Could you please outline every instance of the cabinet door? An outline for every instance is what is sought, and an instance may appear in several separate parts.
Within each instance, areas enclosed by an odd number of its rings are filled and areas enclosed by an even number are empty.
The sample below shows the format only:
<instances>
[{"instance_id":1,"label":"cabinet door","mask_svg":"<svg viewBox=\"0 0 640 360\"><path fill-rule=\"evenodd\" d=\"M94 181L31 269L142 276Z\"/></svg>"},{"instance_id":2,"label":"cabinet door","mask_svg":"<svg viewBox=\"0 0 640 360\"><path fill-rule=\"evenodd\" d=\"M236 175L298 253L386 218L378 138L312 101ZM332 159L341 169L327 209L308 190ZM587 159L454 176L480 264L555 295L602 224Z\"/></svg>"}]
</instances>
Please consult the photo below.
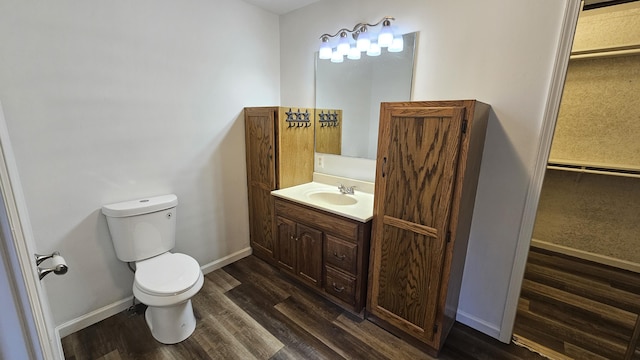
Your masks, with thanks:
<instances>
[{"instance_id":1,"label":"cabinet door","mask_svg":"<svg viewBox=\"0 0 640 360\"><path fill-rule=\"evenodd\" d=\"M276 189L275 163L274 159L275 133L275 110L268 108L246 108L245 113L245 124L247 168L247 175L249 198L250 231L251 245L257 253L269 257L273 257L274 246L273 235L273 201L270 191Z\"/></svg>"},{"instance_id":2,"label":"cabinet door","mask_svg":"<svg viewBox=\"0 0 640 360\"><path fill-rule=\"evenodd\" d=\"M277 110L270 108L247 108L245 116L245 126L247 154L247 158L251 160L247 165L248 176L253 184L262 186L269 189L275 189L276 185L274 156L275 152L275 119L277 115Z\"/></svg>"},{"instance_id":3,"label":"cabinet door","mask_svg":"<svg viewBox=\"0 0 640 360\"><path fill-rule=\"evenodd\" d=\"M304 281L314 286L321 287L322 269L322 255L323 251L322 244L322 232L318 230L301 224L297 224L297 275Z\"/></svg>"},{"instance_id":4,"label":"cabinet door","mask_svg":"<svg viewBox=\"0 0 640 360\"><path fill-rule=\"evenodd\" d=\"M381 112L374 204L374 225L372 249L370 295L367 303L371 313L426 343L432 343L434 336L444 254L455 174L462 129L463 108L422 108L394 107L384 103Z\"/></svg>"},{"instance_id":5,"label":"cabinet door","mask_svg":"<svg viewBox=\"0 0 640 360\"><path fill-rule=\"evenodd\" d=\"M275 256L278 266L291 273L295 273L296 259L296 225L294 221L278 216L276 218L276 237Z\"/></svg>"}]
</instances>

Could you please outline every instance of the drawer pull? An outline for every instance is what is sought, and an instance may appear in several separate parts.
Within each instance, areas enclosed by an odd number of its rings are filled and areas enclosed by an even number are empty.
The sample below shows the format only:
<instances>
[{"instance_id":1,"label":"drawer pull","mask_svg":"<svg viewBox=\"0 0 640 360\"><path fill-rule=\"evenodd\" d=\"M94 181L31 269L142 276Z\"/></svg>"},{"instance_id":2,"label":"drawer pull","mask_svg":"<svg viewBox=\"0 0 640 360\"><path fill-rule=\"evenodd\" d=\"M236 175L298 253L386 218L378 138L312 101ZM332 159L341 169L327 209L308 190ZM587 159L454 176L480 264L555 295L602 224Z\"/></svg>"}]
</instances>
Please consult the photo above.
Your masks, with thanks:
<instances>
[{"instance_id":1,"label":"drawer pull","mask_svg":"<svg viewBox=\"0 0 640 360\"><path fill-rule=\"evenodd\" d=\"M333 288L336 292L341 293L343 290L344 292L345 287L344 286L338 287L337 286L335 282L332 283Z\"/></svg>"},{"instance_id":2,"label":"drawer pull","mask_svg":"<svg viewBox=\"0 0 640 360\"><path fill-rule=\"evenodd\" d=\"M344 261L346 257L346 255L344 254L340 255L339 256L335 250L333 253L334 257L335 257L341 261Z\"/></svg>"}]
</instances>

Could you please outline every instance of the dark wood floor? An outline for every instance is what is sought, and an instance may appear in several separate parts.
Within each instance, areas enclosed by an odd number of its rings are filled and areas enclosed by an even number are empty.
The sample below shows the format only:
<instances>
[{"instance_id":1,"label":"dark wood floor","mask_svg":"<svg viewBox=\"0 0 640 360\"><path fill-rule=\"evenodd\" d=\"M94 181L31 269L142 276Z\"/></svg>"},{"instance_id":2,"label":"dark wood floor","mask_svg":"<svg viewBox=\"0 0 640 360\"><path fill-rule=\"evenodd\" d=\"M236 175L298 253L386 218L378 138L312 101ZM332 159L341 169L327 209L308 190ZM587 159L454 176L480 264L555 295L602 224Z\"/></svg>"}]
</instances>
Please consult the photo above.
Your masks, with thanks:
<instances>
[{"instance_id":1,"label":"dark wood floor","mask_svg":"<svg viewBox=\"0 0 640 360\"><path fill-rule=\"evenodd\" d=\"M540 249L532 248L529 255L514 331L516 340L531 344L556 358L563 359L640 359L640 349L637 344L640 333L640 274L563 255Z\"/></svg>"},{"instance_id":2,"label":"dark wood floor","mask_svg":"<svg viewBox=\"0 0 640 360\"><path fill-rule=\"evenodd\" d=\"M197 320L196 330L190 338L176 345L162 345L152 338L141 315L131 316L124 312L68 336L62 340L66 359L344 359L429 359L433 358L369 322L349 314L317 295L298 286L277 270L257 258L251 256L207 275L203 289L192 299ZM543 358L519 346L505 344L456 323L439 359L541 359Z\"/></svg>"}]
</instances>

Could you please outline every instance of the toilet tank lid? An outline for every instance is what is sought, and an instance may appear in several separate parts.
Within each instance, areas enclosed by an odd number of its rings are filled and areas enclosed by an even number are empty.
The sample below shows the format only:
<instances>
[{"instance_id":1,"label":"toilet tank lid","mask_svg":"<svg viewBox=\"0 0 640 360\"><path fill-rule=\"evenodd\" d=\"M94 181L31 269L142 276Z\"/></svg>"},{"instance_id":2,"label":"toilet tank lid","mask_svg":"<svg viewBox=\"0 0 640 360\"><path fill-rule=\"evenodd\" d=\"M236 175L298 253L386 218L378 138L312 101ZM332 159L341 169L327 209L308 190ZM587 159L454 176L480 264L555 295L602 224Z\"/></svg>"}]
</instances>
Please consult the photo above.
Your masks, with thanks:
<instances>
[{"instance_id":1,"label":"toilet tank lid","mask_svg":"<svg viewBox=\"0 0 640 360\"><path fill-rule=\"evenodd\" d=\"M110 217L123 217L139 215L168 209L177 206L178 203L177 196L173 194L165 195L140 199L116 203L107 205L103 205L102 210L103 214Z\"/></svg>"}]
</instances>

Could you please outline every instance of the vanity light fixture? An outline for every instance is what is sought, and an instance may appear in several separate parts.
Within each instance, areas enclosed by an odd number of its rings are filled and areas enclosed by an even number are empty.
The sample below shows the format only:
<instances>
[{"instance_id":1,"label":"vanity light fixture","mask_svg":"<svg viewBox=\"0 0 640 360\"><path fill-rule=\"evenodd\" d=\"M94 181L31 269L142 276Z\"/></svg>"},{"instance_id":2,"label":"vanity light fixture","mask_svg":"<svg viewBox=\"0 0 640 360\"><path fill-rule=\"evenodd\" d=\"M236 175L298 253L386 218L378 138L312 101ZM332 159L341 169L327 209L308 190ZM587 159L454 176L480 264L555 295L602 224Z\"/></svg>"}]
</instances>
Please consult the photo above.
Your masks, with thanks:
<instances>
[{"instance_id":1,"label":"vanity light fixture","mask_svg":"<svg viewBox=\"0 0 640 360\"><path fill-rule=\"evenodd\" d=\"M351 29L344 28L339 30L334 34L324 34L320 36L321 42L319 53L319 59L328 59L336 63L343 62L345 56L349 59L356 60L361 58L361 52L365 52L369 56L377 56L381 54L381 48L386 48L390 52L401 52L403 49L403 42L402 35L394 35L390 23L396 19L389 16L385 16L379 21L373 24L365 23L358 23ZM381 28L375 37L369 30L373 28L381 24ZM331 38L338 38L332 46ZM348 38L350 33L353 41Z\"/></svg>"}]
</instances>

